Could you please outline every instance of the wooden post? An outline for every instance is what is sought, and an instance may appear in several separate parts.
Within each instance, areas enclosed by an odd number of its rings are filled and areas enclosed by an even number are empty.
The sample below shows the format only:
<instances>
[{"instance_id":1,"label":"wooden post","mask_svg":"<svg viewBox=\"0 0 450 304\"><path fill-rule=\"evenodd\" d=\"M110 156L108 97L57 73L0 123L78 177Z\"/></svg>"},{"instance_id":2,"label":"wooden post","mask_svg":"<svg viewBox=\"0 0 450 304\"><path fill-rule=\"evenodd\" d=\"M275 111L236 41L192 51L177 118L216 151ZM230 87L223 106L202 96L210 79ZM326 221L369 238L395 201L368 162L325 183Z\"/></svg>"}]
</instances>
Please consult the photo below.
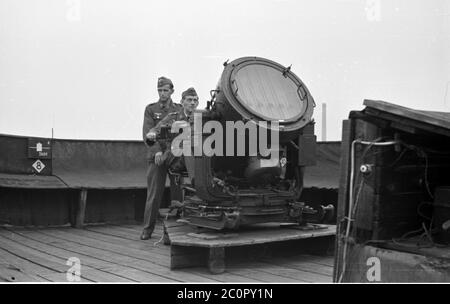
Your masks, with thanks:
<instances>
[{"instance_id":1,"label":"wooden post","mask_svg":"<svg viewBox=\"0 0 450 304\"><path fill-rule=\"evenodd\" d=\"M80 193L80 199L79 199L76 211L75 228L83 228L84 224L85 215L87 196L87 189L82 189Z\"/></svg>"},{"instance_id":2,"label":"wooden post","mask_svg":"<svg viewBox=\"0 0 450 304\"><path fill-rule=\"evenodd\" d=\"M173 269L191 267L204 266L207 256L207 248L202 247L184 246L179 246L171 244L170 251L170 269L173 270Z\"/></svg>"},{"instance_id":3,"label":"wooden post","mask_svg":"<svg viewBox=\"0 0 450 304\"><path fill-rule=\"evenodd\" d=\"M353 133L353 122L350 120L344 120L342 127L341 155L340 166L340 175L337 210L337 228L335 242L335 258L333 272L333 281L337 282L342 270L342 244L341 239L345 226L346 222L342 222L345 216L348 203L348 191L350 175L350 149L354 134Z\"/></svg>"},{"instance_id":4,"label":"wooden post","mask_svg":"<svg viewBox=\"0 0 450 304\"><path fill-rule=\"evenodd\" d=\"M166 221L164 221L163 230L163 244L166 245L170 245L170 240L166 225L165 224Z\"/></svg>"},{"instance_id":5,"label":"wooden post","mask_svg":"<svg viewBox=\"0 0 450 304\"><path fill-rule=\"evenodd\" d=\"M225 270L225 247L212 247L209 249L208 266L209 269L212 274L219 274L224 272Z\"/></svg>"}]
</instances>

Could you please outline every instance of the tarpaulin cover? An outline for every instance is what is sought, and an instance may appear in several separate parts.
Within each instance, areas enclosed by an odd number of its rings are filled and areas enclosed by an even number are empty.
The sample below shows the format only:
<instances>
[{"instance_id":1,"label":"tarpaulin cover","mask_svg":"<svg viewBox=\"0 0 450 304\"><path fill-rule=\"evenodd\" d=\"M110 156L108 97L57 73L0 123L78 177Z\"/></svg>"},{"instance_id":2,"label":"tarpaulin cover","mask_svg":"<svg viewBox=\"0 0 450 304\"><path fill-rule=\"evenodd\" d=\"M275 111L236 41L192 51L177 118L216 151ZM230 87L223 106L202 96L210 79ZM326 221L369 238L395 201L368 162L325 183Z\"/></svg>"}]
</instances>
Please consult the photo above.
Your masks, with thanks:
<instances>
[{"instance_id":1,"label":"tarpaulin cover","mask_svg":"<svg viewBox=\"0 0 450 304\"><path fill-rule=\"evenodd\" d=\"M0 173L0 187L15 188L21 188L44 189L56 189L67 188L67 186L58 178L54 176L29 175L23 174L12 174Z\"/></svg>"},{"instance_id":2,"label":"tarpaulin cover","mask_svg":"<svg viewBox=\"0 0 450 304\"><path fill-rule=\"evenodd\" d=\"M45 160L50 170L45 174L34 172L30 165L36 160L27 158L27 145L28 137L5 135L0 135L0 187L48 189L61 188L120 189L146 189L146 172L148 165L146 158L146 148L142 141L73 140L52 139L52 160ZM340 142L319 142L317 146L317 165L306 169L304 183L306 188L338 188L339 174Z\"/></svg>"},{"instance_id":3,"label":"tarpaulin cover","mask_svg":"<svg viewBox=\"0 0 450 304\"><path fill-rule=\"evenodd\" d=\"M57 176L63 180L69 187L74 188L115 189L127 189L146 188L146 171L148 167L146 157L146 148L143 142L139 141L86 141L64 140L55 140L53 144L53 175Z\"/></svg>"},{"instance_id":4,"label":"tarpaulin cover","mask_svg":"<svg viewBox=\"0 0 450 304\"><path fill-rule=\"evenodd\" d=\"M339 187L340 157L341 141L337 142L317 142L316 153L317 164L314 166L306 167L304 177L304 188L323 188L338 189Z\"/></svg>"}]
</instances>

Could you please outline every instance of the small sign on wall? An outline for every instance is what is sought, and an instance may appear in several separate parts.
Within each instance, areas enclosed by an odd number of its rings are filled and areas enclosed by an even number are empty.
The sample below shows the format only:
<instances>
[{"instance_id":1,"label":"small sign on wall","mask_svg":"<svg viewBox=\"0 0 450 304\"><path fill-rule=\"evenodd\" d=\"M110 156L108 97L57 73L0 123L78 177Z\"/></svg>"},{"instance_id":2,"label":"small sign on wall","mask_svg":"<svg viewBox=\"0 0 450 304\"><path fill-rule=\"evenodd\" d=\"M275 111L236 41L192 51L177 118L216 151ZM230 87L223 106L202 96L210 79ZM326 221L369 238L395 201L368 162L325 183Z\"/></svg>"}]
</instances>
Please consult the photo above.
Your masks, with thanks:
<instances>
[{"instance_id":1,"label":"small sign on wall","mask_svg":"<svg viewBox=\"0 0 450 304\"><path fill-rule=\"evenodd\" d=\"M41 173L42 169L43 171L45 167L46 167L44 163L40 160L38 159L37 161L32 164L32 167L39 173Z\"/></svg>"},{"instance_id":2,"label":"small sign on wall","mask_svg":"<svg viewBox=\"0 0 450 304\"><path fill-rule=\"evenodd\" d=\"M47 139L43 139L29 138L28 141L28 158L39 159L51 159L51 151L52 153L51 146L51 140Z\"/></svg>"}]
</instances>

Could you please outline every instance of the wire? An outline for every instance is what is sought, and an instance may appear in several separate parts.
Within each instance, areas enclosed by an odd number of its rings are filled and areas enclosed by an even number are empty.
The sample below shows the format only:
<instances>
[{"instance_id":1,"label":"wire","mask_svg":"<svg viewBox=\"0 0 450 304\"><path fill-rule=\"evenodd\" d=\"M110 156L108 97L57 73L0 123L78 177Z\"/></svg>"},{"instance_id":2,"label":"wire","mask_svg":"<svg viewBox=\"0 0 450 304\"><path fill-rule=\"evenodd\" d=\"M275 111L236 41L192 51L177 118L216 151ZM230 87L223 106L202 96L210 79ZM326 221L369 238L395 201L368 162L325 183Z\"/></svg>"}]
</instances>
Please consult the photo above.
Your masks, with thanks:
<instances>
[{"instance_id":1,"label":"wire","mask_svg":"<svg viewBox=\"0 0 450 304\"><path fill-rule=\"evenodd\" d=\"M426 219L431 221L433 219L423 214L421 210L421 207L425 205L433 205L432 203L428 202L422 202L418 205L417 210L418 215Z\"/></svg>"},{"instance_id":2,"label":"wire","mask_svg":"<svg viewBox=\"0 0 450 304\"><path fill-rule=\"evenodd\" d=\"M346 269L347 249L348 240L350 235L351 223L354 221L353 216L354 209L353 211L354 198L353 200L354 184L355 162L355 148L356 144L368 145L369 146L365 151L364 155L374 146L389 146L399 144L401 143L398 141L388 141L384 142L372 141L365 141L358 139L353 141L351 145L350 160L350 174L349 197L349 201L347 221L345 237L344 241L343 256L342 260L343 262L341 274L338 282L342 282L343 277ZM358 191L357 197L358 199L360 191ZM357 206L357 202L355 200L355 206ZM362 188L362 183L361 186L359 190Z\"/></svg>"},{"instance_id":3,"label":"wire","mask_svg":"<svg viewBox=\"0 0 450 304\"><path fill-rule=\"evenodd\" d=\"M161 237L158 241L153 243L153 246L156 246L163 241L165 234L164 236L164 231ZM169 217L169 212L167 212L165 219L165 221L167 221Z\"/></svg>"},{"instance_id":4,"label":"wire","mask_svg":"<svg viewBox=\"0 0 450 304\"><path fill-rule=\"evenodd\" d=\"M427 237L431 244L434 244L434 242L431 235L431 222L430 225L430 232L425 225L425 223L422 223L422 226L425 232L426 237Z\"/></svg>"},{"instance_id":5,"label":"wire","mask_svg":"<svg viewBox=\"0 0 450 304\"><path fill-rule=\"evenodd\" d=\"M417 156L421 158L424 158L425 162L425 168L424 175L425 187L430 198L434 199L434 196L431 191L429 183L428 176L429 163L428 156L424 149L413 145L409 145L405 143L401 144L406 147L406 148L415 152L416 152Z\"/></svg>"},{"instance_id":6,"label":"wire","mask_svg":"<svg viewBox=\"0 0 450 304\"><path fill-rule=\"evenodd\" d=\"M424 149L413 145L409 145L401 141L396 140L392 141L378 142L384 138L379 138L373 141L364 141L359 139L355 140L351 143L350 162L350 175L349 196L348 215L342 219L342 223L346 221L346 227L342 257L342 270L338 282L342 281L345 272L347 261L346 262L347 256L348 242L350 235L351 226L355 216L361 191L364 184L362 179L359 188L355 199L354 200L355 170L355 148L356 144L366 145L367 147L362 154L361 158L363 161L370 149L374 146L383 146L400 145L404 147L403 151L399 155L388 167L392 167L397 164L408 151L414 151L419 158L424 158L425 162L424 179L425 187L428 195L433 199L434 199L428 178L429 164L428 156ZM409 232L402 236L401 241L411 234L424 232L420 235L422 238L426 237L434 245L438 245L432 241L432 230L433 218L426 217L421 213L420 208L423 204L418 206L418 214L426 219L430 220L430 226L428 230L423 222L421 229ZM445 152L437 151L428 149L427 151L431 153L437 153L446 154ZM356 180L359 180L360 173L359 170L356 176ZM395 244L396 240L391 239ZM339 260L337 266L339 265Z\"/></svg>"},{"instance_id":7,"label":"wire","mask_svg":"<svg viewBox=\"0 0 450 304\"><path fill-rule=\"evenodd\" d=\"M407 151L411 151L410 150L405 148L406 149L403 149L399 156L388 166L390 167L394 167L394 165L396 165L406 153Z\"/></svg>"},{"instance_id":8,"label":"wire","mask_svg":"<svg viewBox=\"0 0 450 304\"><path fill-rule=\"evenodd\" d=\"M431 192L428 180L428 159L427 154L423 151L422 150L425 160L425 185L428 193L431 198L434 199L434 195Z\"/></svg>"},{"instance_id":9,"label":"wire","mask_svg":"<svg viewBox=\"0 0 450 304\"><path fill-rule=\"evenodd\" d=\"M403 235L402 236L400 239L404 239L403 240L407 238L409 236L415 234L417 234L423 231L423 230L424 229L421 228L411 231L408 232Z\"/></svg>"},{"instance_id":10,"label":"wire","mask_svg":"<svg viewBox=\"0 0 450 304\"><path fill-rule=\"evenodd\" d=\"M355 204L353 208L352 215L352 219L356 218L355 217L358 204L360 195L364 185L364 179L361 179L361 181L358 188L358 192L355 200Z\"/></svg>"}]
</instances>

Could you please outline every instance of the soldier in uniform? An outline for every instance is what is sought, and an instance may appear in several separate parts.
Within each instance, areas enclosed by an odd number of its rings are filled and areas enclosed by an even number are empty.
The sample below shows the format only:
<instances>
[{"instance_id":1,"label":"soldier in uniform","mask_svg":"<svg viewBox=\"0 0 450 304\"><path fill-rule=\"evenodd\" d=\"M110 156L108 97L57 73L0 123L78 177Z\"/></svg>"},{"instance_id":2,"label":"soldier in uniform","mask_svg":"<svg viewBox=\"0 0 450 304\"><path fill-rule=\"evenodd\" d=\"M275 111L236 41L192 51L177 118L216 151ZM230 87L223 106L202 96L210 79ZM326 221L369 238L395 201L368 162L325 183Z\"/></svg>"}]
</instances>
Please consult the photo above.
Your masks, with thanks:
<instances>
[{"instance_id":1,"label":"soldier in uniform","mask_svg":"<svg viewBox=\"0 0 450 304\"><path fill-rule=\"evenodd\" d=\"M192 124L194 118L193 116L199 102L198 96L194 88L191 87L182 93L182 98L181 102L182 108L174 118L171 118L171 120L168 124L172 125L174 122L179 123L183 123L181 122ZM171 149L167 149L163 154L163 158L167 165L169 169L175 171L179 171L186 168L185 167L184 157L176 157L171 153ZM184 124L180 124L181 127Z\"/></svg>"},{"instance_id":2,"label":"soldier in uniform","mask_svg":"<svg viewBox=\"0 0 450 304\"><path fill-rule=\"evenodd\" d=\"M144 227L141 236L142 240L150 239L156 223L157 218L159 214L159 209L163 195L167 173L167 165L162 154L171 147L164 141L158 141L157 138L158 129L162 123L166 122L171 116L177 116L182 108L181 105L173 103L171 96L175 90L171 80L164 77L159 77L157 84L159 98L158 102L150 104L145 108L143 127L143 139L148 148L147 151L147 157L149 164L147 175L147 197L144 214ZM172 179L170 184L173 185Z\"/></svg>"},{"instance_id":3,"label":"soldier in uniform","mask_svg":"<svg viewBox=\"0 0 450 304\"><path fill-rule=\"evenodd\" d=\"M199 102L198 96L194 88L192 86L182 93L182 99L181 103L183 108L178 117L177 116L177 120L184 120L188 121L192 119L193 119L193 114L197 107Z\"/></svg>"}]
</instances>

